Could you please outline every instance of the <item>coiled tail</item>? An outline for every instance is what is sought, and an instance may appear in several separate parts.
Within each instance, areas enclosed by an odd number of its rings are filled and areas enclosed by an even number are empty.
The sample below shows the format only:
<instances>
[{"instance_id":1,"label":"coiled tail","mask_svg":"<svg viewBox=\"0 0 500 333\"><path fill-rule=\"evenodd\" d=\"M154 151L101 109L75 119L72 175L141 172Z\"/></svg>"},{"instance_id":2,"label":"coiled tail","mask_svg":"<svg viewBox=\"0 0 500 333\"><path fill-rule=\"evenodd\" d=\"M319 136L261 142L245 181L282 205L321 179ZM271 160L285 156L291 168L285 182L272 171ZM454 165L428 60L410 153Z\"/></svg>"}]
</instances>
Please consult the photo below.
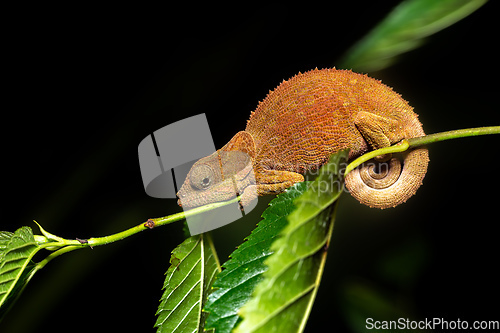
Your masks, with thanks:
<instances>
[{"instance_id":1,"label":"coiled tail","mask_svg":"<svg viewBox=\"0 0 500 333\"><path fill-rule=\"evenodd\" d=\"M396 155L388 161L384 162L379 162L375 161L366 163L353 170L346 176L345 183L347 188L353 197L362 203L371 207L383 209L396 206L404 202L414 195L418 188L422 185L422 181L426 173L429 161L428 150L424 148L420 148Z\"/></svg>"}]
</instances>

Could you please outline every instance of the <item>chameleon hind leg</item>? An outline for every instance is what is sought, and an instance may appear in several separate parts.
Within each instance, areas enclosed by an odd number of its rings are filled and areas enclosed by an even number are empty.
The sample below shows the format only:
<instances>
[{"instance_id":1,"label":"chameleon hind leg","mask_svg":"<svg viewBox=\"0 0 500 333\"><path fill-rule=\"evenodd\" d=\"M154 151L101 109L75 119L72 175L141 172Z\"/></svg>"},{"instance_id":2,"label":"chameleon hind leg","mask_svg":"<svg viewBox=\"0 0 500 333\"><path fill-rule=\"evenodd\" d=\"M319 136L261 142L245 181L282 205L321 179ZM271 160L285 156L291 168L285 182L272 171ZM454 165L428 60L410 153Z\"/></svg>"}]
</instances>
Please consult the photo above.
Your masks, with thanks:
<instances>
[{"instance_id":1,"label":"chameleon hind leg","mask_svg":"<svg viewBox=\"0 0 500 333\"><path fill-rule=\"evenodd\" d=\"M354 198L366 205L382 209L396 206L404 202L414 194L421 184L427 168L428 160L428 154L426 149L415 149L395 157L381 156L351 171L345 178L346 187ZM386 147L408 137L413 137L424 133L419 125L414 129L399 121L365 112L361 112L355 118L355 125L367 143L374 149Z\"/></svg>"},{"instance_id":2,"label":"chameleon hind leg","mask_svg":"<svg viewBox=\"0 0 500 333\"><path fill-rule=\"evenodd\" d=\"M398 121L371 113L361 111L355 116L354 121L357 128L367 143L374 149L388 147L404 138L404 134L401 125ZM391 157L384 155L376 158L376 160L386 160Z\"/></svg>"}]
</instances>

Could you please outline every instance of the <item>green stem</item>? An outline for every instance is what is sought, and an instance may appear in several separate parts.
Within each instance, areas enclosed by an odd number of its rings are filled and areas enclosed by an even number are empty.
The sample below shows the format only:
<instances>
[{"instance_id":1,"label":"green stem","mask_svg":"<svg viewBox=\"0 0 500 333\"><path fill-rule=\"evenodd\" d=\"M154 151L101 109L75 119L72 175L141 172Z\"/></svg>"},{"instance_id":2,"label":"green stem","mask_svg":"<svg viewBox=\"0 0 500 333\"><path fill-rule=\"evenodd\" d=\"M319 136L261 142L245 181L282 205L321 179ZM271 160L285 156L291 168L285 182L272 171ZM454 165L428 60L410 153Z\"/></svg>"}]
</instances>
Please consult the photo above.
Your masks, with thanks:
<instances>
[{"instance_id":1,"label":"green stem","mask_svg":"<svg viewBox=\"0 0 500 333\"><path fill-rule=\"evenodd\" d=\"M218 208L231 203L238 202L239 198L234 199L224 202L210 204L192 209L187 211L174 214L164 217L149 219L145 222L124 231L111 235L103 237L91 238L87 240L78 239L74 240L68 240L51 234L46 231L35 221L44 236L34 235L39 247L50 250L52 247L55 251L41 261L37 263L29 278L37 271L41 269L48 263L55 258L65 253L86 247L91 247L105 245L128 237L145 230L169 224L192 216ZM213 251L219 272L221 271L221 266L218 258L216 254L215 247L208 232L207 237L209 244Z\"/></svg>"},{"instance_id":2,"label":"green stem","mask_svg":"<svg viewBox=\"0 0 500 333\"><path fill-rule=\"evenodd\" d=\"M47 248L53 247L55 248L62 247L51 255L46 258L47 262L42 260L43 266L54 257L78 248L99 246L115 242L131 236L142 231L165 225L205 212L233 203L237 202L240 198L235 198L229 201L214 203L192 209L185 212L181 212L164 217L151 219L127 230L111 235L103 237L96 237L85 240L66 240L51 234L41 229L45 237L38 236L40 243L45 243ZM436 142L465 137L493 134L500 134L500 126L493 126L491 127L485 127L457 130L433 134L421 137L404 140L397 144L392 146L372 151L365 154L355 160L346 167L345 175L361 164L377 156L392 153L402 152L408 149L418 147Z\"/></svg>"},{"instance_id":3,"label":"green stem","mask_svg":"<svg viewBox=\"0 0 500 333\"><path fill-rule=\"evenodd\" d=\"M88 246L92 247L97 246L104 245L121 240L144 230L150 229L172 223L205 212L236 202L238 202L239 197L232 200L210 204L195 208L182 212L163 217L150 219L147 221L129 229L109 236L93 238L87 240L71 241L74 244L79 243L83 246Z\"/></svg>"},{"instance_id":4,"label":"green stem","mask_svg":"<svg viewBox=\"0 0 500 333\"><path fill-rule=\"evenodd\" d=\"M218 272L219 274L222 270L222 269L219 258L218 257L216 249L210 232L206 232L205 235L206 235L208 244L213 254L213 256L216 262Z\"/></svg>"},{"instance_id":5,"label":"green stem","mask_svg":"<svg viewBox=\"0 0 500 333\"><path fill-rule=\"evenodd\" d=\"M408 140L402 140L401 142L393 146L383 148L371 151L359 157L349 164L346 169L344 174L346 175L358 166L367 161L377 156L387 154L406 151L410 146Z\"/></svg>"},{"instance_id":6,"label":"green stem","mask_svg":"<svg viewBox=\"0 0 500 333\"><path fill-rule=\"evenodd\" d=\"M484 127L456 130L438 133L410 139L406 139L395 145L371 151L363 155L356 159L347 166L345 173L345 175L363 163L377 156L392 153L396 153L406 151L407 149L414 148L433 143L453 139L483 135L500 134L500 126L491 126L489 127Z\"/></svg>"},{"instance_id":7,"label":"green stem","mask_svg":"<svg viewBox=\"0 0 500 333\"><path fill-rule=\"evenodd\" d=\"M49 262L56 257L62 254L81 248L81 246L75 245L71 246L67 246L63 247L47 256L45 259L36 264L35 270L32 274L41 269Z\"/></svg>"},{"instance_id":8,"label":"green stem","mask_svg":"<svg viewBox=\"0 0 500 333\"><path fill-rule=\"evenodd\" d=\"M482 127L456 130L438 133L416 138L408 139L408 142L410 146L409 148L413 148L441 141L459 138L477 136L483 135L500 134L500 126L492 126L488 127Z\"/></svg>"}]
</instances>

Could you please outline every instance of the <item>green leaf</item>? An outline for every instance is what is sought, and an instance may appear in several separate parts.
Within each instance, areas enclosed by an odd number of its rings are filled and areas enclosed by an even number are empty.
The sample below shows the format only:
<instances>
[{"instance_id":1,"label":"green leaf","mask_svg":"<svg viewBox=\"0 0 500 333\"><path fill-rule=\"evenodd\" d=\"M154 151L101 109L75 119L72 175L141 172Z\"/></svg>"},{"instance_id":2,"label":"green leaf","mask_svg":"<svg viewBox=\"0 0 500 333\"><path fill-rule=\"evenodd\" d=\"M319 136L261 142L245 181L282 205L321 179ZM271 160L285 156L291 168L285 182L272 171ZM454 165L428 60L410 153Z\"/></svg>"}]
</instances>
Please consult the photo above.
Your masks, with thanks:
<instances>
[{"instance_id":1,"label":"green leaf","mask_svg":"<svg viewBox=\"0 0 500 333\"><path fill-rule=\"evenodd\" d=\"M167 271L164 286L164 292L157 313L158 318L155 325L158 333L171 332L203 332L206 313L202 311L210 289L217 274L220 270L214 248L208 234L200 234L187 239L173 250L170 261L171 265Z\"/></svg>"},{"instance_id":2,"label":"green leaf","mask_svg":"<svg viewBox=\"0 0 500 333\"><path fill-rule=\"evenodd\" d=\"M0 318L2 318L21 292L34 273L35 264L30 260L40 248L35 241L31 228L27 227L22 227L13 233L7 232L0 232Z\"/></svg>"},{"instance_id":3,"label":"green leaf","mask_svg":"<svg viewBox=\"0 0 500 333\"><path fill-rule=\"evenodd\" d=\"M347 53L343 60L339 62L338 67L351 69L362 72L370 72L383 69L395 62L397 56L420 46L426 37L440 31L466 17L485 4L488 0L408 0L401 3L381 22L352 48Z\"/></svg>"},{"instance_id":4,"label":"green leaf","mask_svg":"<svg viewBox=\"0 0 500 333\"><path fill-rule=\"evenodd\" d=\"M238 247L231 255L229 260L223 266L224 270L219 274L213 286L215 290L209 296L205 309L209 314L205 325L206 330L213 329L218 333L229 333L237 324L239 317L237 312L249 299L255 287L262 279L262 273L268 268L263 262L274 252L270 249L272 243L287 223L286 217L296 208L293 204L294 199L304 193L307 188L307 182L302 182L294 185L285 192L279 195L269 203L269 208L264 211L262 219L243 244Z\"/></svg>"},{"instance_id":5,"label":"green leaf","mask_svg":"<svg viewBox=\"0 0 500 333\"><path fill-rule=\"evenodd\" d=\"M326 257L326 253L333 228L333 218L337 199L343 190L343 173L348 155L347 151L341 151L331 157L330 162L321 168L319 176L311 185L304 194L295 200L296 209L288 217L288 224L280 233L280 237L270 246L273 253L264 263L269 267L263 274L263 278L256 287L250 300L240 309L239 314L244 318L234 331L247 333L256 332L299 332L303 331L318 289Z\"/></svg>"}]
</instances>

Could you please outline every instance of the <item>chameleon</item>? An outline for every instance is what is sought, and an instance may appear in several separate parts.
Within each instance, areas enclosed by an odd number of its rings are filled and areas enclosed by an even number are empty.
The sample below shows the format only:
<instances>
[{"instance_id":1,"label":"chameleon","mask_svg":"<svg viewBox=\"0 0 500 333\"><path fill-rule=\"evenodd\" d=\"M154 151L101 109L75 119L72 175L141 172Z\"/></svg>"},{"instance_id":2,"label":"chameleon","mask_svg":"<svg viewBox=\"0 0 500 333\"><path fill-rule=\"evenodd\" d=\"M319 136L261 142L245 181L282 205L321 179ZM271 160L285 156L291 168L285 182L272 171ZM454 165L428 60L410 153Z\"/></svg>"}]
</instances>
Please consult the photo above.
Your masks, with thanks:
<instances>
[{"instance_id":1,"label":"chameleon","mask_svg":"<svg viewBox=\"0 0 500 333\"><path fill-rule=\"evenodd\" d=\"M406 101L390 87L373 78L347 70L329 68L320 70L316 68L283 81L279 86L269 93L251 114L245 129L236 133L228 143L214 153L195 162L177 194L181 206L188 209L214 202L224 201L234 197L234 188L225 179L239 175L238 191L243 205L261 195L281 193L295 183L304 181L304 173L315 170L328 161L331 155L343 149L349 149L349 161L371 150L386 147L406 139L425 135L417 115ZM422 183L427 170L429 160L427 148L417 148L398 156L380 156L374 160L351 171L345 178L345 186L353 197L363 204L380 209L397 206L413 196ZM254 179L245 181L251 167L254 173Z\"/></svg>"}]
</instances>

